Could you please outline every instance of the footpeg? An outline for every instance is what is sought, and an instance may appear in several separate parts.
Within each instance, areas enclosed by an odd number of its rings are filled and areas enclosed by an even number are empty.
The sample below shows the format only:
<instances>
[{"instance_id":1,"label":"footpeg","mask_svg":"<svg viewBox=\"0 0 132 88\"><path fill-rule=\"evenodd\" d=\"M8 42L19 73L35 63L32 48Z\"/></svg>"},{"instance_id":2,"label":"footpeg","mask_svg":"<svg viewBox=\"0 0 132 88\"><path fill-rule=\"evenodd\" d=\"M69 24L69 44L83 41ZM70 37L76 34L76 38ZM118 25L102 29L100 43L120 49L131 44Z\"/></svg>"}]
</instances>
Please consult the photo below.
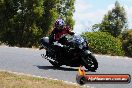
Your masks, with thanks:
<instances>
[{"instance_id":1,"label":"footpeg","mask_svg":"<svg viewBox=\"0 0 132 88\"><path fill-rule=\"evenodd\" d=\"M47 56L45 54L41 54L42 58L45 58Z\"/></svg>"}]
</instances>

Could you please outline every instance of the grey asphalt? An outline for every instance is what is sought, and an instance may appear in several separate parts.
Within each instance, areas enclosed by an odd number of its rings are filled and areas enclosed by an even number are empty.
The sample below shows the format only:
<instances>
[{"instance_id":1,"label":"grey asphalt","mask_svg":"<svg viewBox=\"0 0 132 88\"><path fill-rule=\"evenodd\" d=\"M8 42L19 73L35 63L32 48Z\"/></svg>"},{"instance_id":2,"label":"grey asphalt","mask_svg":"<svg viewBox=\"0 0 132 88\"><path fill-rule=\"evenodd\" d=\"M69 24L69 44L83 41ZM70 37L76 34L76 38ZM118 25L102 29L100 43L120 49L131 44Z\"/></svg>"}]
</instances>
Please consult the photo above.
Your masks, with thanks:
<instances>
[{"instance_id":1,"label":"grey asphalt","mask_svg":"<svg viewBox=\"0 0 132 88\"><path fill-rule=\"evenodd\" d=\"M57 69L57 68L52 67L52 65L46 60L41 57L41 54L46 52L43 50L39 51L41 50L30 49L22 48L6 47L0 46L0 70L6 70L18 72L28 74L45 77L48 77L61 80L72 82L76 82L76 75L79 69L71 67L63 66L62 67ZM95 72L86 72L89 74L128 74L132 75L132 58L126 59L128 58L120 57L114 57L102 55L96 55L97 61L98 59L99 66L98 70ZM93 88L132 88L132 82L128 84L85 84Z\"/></svg>"}]
</instances>

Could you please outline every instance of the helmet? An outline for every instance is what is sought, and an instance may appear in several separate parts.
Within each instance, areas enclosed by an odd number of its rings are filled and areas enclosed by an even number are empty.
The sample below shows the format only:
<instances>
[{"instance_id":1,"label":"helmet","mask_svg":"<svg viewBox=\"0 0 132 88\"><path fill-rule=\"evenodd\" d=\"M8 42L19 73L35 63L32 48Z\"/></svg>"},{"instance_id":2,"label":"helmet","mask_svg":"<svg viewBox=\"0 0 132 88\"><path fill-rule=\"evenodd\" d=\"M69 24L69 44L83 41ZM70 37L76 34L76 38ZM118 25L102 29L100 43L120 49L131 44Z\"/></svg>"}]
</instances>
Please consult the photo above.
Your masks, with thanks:
<instances>
[{"instance_id":1,"label":"helmet","mask_svg":"<svg viewBox=\"0 0 132 88\"><path fill-rule=\"evenodd\" d=\"M64 25L65 24L63 19L57 19L55 23L55 27L59 29L61 29Z\"/></svg>"}]
</instances>

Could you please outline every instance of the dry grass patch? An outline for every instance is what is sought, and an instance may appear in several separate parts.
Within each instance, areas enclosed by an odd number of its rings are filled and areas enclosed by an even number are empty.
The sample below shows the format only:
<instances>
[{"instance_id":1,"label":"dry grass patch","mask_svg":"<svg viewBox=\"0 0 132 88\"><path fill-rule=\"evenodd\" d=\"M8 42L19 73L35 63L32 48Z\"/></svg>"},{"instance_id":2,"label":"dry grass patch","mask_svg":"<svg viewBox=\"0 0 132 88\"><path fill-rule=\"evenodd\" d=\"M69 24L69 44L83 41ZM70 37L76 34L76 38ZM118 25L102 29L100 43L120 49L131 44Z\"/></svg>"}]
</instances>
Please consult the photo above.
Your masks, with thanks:
<instances>
[{"instance_id":1,"label":"dry grass patch","mask_svg":"<svg viewBox=\"0 0 132 88\"><path fill-rule=\"evenodd\" d=\"M65 82L60 81L56 81L42 78L32 77L20 75L16 75L11 73L5 72L0 72L0 88L82 88L79 86L74 85L63 83Z\"/></svg>"}]
</instances>

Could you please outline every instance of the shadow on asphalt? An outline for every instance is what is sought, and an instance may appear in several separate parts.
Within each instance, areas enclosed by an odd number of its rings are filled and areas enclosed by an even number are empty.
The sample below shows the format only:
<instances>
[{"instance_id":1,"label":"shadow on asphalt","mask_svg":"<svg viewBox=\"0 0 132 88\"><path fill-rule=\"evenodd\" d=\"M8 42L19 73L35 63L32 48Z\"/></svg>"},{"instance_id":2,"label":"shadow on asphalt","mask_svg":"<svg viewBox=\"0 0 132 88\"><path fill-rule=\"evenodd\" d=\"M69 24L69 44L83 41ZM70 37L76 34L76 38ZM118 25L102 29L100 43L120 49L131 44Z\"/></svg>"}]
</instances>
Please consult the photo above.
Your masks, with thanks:
<instances>
[{"instance_id":1,"label":"shadow on asphalt","mask_svg":"<svg viewBox=\"0 0 132 88\"><path fill-rule=\"evenodd\" d=\"M58 68L53 66L36 66L40 69L47 70L52 69L53 70L57 70L70 71L78 71L78 69L76 68L71 68L59 67Z\"/></svg>"}]
</instances>

